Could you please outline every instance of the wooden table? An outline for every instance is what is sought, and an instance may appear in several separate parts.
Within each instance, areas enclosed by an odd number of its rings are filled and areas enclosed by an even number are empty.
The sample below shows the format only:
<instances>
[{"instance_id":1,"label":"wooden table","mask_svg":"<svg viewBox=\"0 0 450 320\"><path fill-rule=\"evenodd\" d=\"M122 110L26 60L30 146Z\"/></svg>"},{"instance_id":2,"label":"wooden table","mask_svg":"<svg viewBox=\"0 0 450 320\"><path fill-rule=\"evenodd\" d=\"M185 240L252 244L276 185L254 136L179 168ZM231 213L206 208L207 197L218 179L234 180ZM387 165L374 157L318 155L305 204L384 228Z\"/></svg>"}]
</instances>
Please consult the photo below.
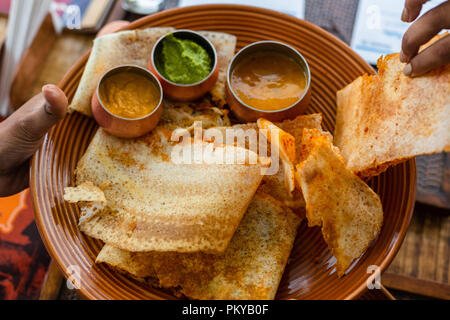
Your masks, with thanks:
<instances>
[{"instance_id":1,"label":"wooden table","mask_svg":"<svg viewBox=\"0 0 450 320\"><path fill-rule=\"evenodd\" d=\"M416 298L414 294L450 300L450 210L437 208L432 206L416 203L415 211L407 234L401 249L391 265L381 278L384 285L388 288L395 289L394 294L395 298ZM47 83L57 83L73 63L85 52L90 48L94 36L79 35L68 32L64 32L54 43L47 58L43 63L42 69L29 91L30 96L40 92L42 86ZM42 292L48 298L55 298L59 296L70 299L79 298L76 294L65 289L60 291L62 279L55 265L50 268L52 275L48 281L49 287ZM316 1L314 8L309 0L306 9L312 17L315 9L326 2L324 1ZM351 6L354 11L355 1L347 1L344 5ZM346 20L345 7L339 13ZM368 297L376 297L377 293L369 293ZM4 22L4 18L0 18L0 27ZM172 6L177 1L169 1Z\"/></svg>"}]
</instances>

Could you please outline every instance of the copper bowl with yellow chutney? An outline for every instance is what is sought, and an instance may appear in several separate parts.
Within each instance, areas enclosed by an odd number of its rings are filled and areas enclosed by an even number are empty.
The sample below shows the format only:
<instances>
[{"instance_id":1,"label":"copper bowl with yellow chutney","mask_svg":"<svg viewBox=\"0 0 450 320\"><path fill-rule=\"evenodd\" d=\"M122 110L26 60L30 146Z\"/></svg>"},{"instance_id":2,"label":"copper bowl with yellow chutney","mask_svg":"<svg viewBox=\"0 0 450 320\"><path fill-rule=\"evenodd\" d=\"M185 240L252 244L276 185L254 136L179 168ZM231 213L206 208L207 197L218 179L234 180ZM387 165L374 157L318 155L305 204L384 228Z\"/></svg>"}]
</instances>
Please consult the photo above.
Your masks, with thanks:
<instances>
[{"instance_id":1,"label":"copper bowl with yellow chutney","mask_svg":"<svg viewBox=\"0 0 450 320\"><path fill-rule=\"evenodd\" d=\"M293 118L305 111L310 101L311 89L310 90L311 77L308 63L300 53L292 47L283 43L275 41L259 41L251 44L243 48L235 55L228 68L226 90L226 98L231 110L242 121L254 121L262 117L272 121L278 121L289 118Z\"/></svg>"},{"instance_id":2,"label":"copper bowl with yellow chutney","mask_svg":"<svg viewBox=\"0 0 450 320\"><path fill-rule=\"evenodd\" d=\"M181 101L191 101L199 99L207 93L213 87L217 80L219 72L217 54L214 45L204 36L192 30L177 30L161 37L155 44L148 62L148 68L160 81L165 95L171 99Z\"/></svg>"},{"instance_id":3,"label":"copper bowl with yellow chutney","mask_svg":"<svg viewBox=\"0 0 450 320\"><path fill-rule=\"evenodd\" d=\"M133 138L141 136L152 130L158 123L162 113L163 93L161 85L158 79L150 72L146 69L138 66L130 65L123 65L111 69L102 76L99 82L96 90L92 98L92 109L93 115L98 124L106 131L113 135L124 138Z\"/></svg>"}]
</instances>

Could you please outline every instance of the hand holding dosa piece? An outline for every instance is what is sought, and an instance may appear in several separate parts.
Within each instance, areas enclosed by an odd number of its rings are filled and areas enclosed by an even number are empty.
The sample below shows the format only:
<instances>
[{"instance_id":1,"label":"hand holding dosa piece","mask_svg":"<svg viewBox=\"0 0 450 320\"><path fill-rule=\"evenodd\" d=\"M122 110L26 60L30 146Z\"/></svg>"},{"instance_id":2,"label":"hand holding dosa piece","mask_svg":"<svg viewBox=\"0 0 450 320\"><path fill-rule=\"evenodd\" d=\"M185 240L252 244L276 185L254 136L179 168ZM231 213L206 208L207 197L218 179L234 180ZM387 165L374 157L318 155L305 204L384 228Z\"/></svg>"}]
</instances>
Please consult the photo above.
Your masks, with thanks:
<instances>
[{"instance_id":1,"label":"hand holding dosa piece","mask_svg":"<svg viewBox=\"0 0 450 320\"><path fill-rule=\"evenodd\" d=\"M422 154L430 154L450 150L450 63L419 77L411 78L403 74L404 63L399 62L399 54L390 54L378 60L379 75L363 75L341 90L337 92L337 111L335 131L335 143L341 150L348 168L362 177L370 177L381 173L391 165Z\"/></svg>"},{"instance_id":2,"label":"hand holding dosa piece","mask_svg":"<svg viewBox=\"0 0 450 320\"><path fill-rule=\"evenodd\" d=\"M357 258L363 254L372 240L378 235L383 221L383 214L382 205L378 195L362 180L346 168L342 158L332 144L330 137L317 129L304 129L303 142L305 150L309 150L306 160L297 165L297 178L306 202L306 215L309 226L320 226L325 240L337 261L336 265L338 276L342 276L350 265L353 259Z\"/></svg>"}]
</instances>

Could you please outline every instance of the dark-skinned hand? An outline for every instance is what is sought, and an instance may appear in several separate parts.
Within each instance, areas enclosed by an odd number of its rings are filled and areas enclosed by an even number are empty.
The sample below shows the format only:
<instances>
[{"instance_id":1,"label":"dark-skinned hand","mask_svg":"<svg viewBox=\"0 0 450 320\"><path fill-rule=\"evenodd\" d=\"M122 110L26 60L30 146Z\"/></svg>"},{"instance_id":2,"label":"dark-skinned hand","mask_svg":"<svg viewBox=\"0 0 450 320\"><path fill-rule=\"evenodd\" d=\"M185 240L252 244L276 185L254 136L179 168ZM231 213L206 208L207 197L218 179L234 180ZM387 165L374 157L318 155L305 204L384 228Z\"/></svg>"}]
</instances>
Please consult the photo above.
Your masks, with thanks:
<instances>
[{"instance_id":1,"label":"dark-skinned hand","mask_svg":"<svg viewBox=\"0 0 450 320\"><path fill-rule=\"evenodd\" d=\"M41 144L44 136L49 129L64 117L66 113L68 102L64 93L56 85L47 85L42 88L42 93L38 94L28 101L15 112L0 124L0 197L11 195L21 191L28 187L29 173L29 163L30 157L34 154Z\"/></svg>"},{"instance_id":2,"label":"dark-skinned hand","mask_svg":"<svg viewBox=\"0 0 450 320\"><path fill-rule=\"evenodd\" d=\"M402 50L400 54L400 62L408 63L404 69L404 74L412 77L422 75L427 72L434 69L447 64L450 62L450 35L443 37L426 48L419 53L420 46L426 43L442 30L450 27L450 1L447 1L430 10L417 19L426 0L406 0L404 10L401 17L404 22L413 22L404 35L402 41Z\"/></svg>"}]
</instances>

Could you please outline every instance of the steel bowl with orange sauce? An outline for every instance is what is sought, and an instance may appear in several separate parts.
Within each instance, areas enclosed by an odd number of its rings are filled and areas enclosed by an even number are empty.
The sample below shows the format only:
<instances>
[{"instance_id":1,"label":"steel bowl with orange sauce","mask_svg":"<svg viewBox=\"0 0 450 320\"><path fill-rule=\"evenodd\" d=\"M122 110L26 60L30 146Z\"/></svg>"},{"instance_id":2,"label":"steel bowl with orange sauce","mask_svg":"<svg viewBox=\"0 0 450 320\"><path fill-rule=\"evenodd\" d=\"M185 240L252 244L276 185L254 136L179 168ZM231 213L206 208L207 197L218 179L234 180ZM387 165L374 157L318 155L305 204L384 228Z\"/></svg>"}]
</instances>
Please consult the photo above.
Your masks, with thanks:
<instances>
[{"instance_id":1,"label":"steel bowl with orange sauce","mask_svg":"<svg viewBox=\"0 0 450 320\"><path fill-rule=\"evenodd\" d=\"M310 101L310 87L311 77L309 67L306 61L300 53L292 47L278 41L261 41L250 44L237 53L229 65L227 76L226 95L230 108L241 121L255 121L259 118L265 118L272 121L278 121L288 118L292 118L304 112Z\"/></svg>"},{"instance_id":2,"label":"steel bowl with orange sauce","mask_svg":"<svg viewBox=\"0 0 450 320\"><path fill-rule=\"evenodd\" d=\"M106 131L113 135L124 138L133 138L141 136L152 130L157 124L162 114L163 94L162 88L157 78L146 69L132 65L123 65L111 69L102 76L95 91L91 102L93 115L98 124Z\"/></svg>"}]
</instances>

